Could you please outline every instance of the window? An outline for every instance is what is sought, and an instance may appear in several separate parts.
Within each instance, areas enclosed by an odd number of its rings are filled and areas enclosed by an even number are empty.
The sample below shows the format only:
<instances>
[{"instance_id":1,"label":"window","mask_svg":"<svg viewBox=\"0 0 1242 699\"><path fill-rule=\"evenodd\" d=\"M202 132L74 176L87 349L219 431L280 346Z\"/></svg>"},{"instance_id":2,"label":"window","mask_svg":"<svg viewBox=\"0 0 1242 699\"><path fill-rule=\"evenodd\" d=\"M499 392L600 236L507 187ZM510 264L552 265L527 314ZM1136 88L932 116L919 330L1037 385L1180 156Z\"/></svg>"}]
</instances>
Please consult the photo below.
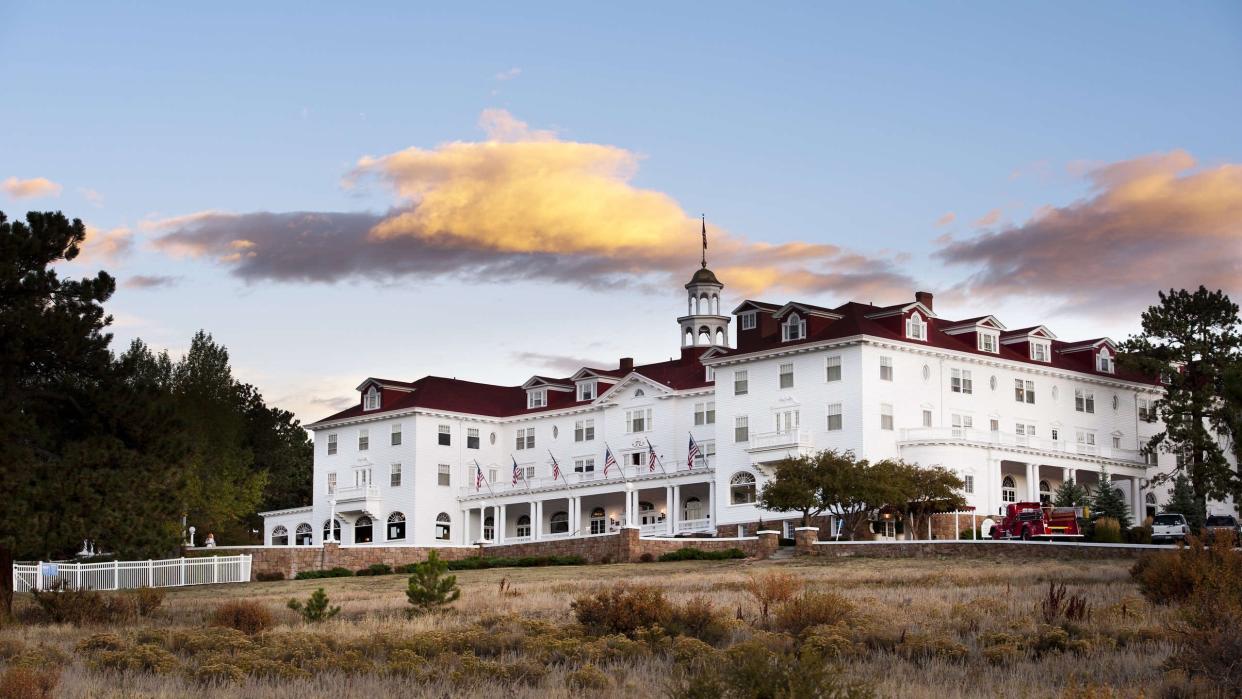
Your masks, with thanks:
<instances>
[{"instance_id":1,"label":"window","mask_svg":"<svg viewBox=\"0 0 1242 699\"><path fill-rule=\"evenodd\" d=\"M744 395L748 393L748 372L745 370L734 371L734 391L735 395Z\"/></svg>"},{"instance_id":2,"label":"window","mask_svg":"<svg viewBox=\"0 0 1242 699\"><path fill-rule=\"evenodd\" d=\"M380 395L378 390L373 385L364 393L364 410L372 410L380 408Z\"/></svg>"},{"instance_id":3,"label":"window","mask_svg":"<svg viewBox=\"0 0 1242 699\"><path fill-rule=\"evenodd\" d=\"M974 476L971 474L967 474L963 476L964 492L968 494L974 494Z\"/></svg>"},{"instance_id":4,"label":"window","mask_svg":"<svg viewBox=\"0 0 1242 699\"><path fill-rule=\"evenodd\" d=\"M1059 429L1053 427L1050 431L1050 437L1053 442L1059 441Z\"/></svg>"},{"instance_id":5,"label":"window","mask_svg":"<svg viewBox=\"0 0 1242 699\"><path fill-rule=\"evenodd\" d=\"M775 430L782 433L797 430L800 426L800 411L794 410L784 410L776 413L775 418Z\"/></svg>"},{"instance_id":6,"label":"window","mask_svg":"<svg viewBox=\"0 0 1242 699\"><path fill-rule=\"evenodd\" d=\"M397 423L393 425L392 424L390 441L392 446L400 446L402 443L402 427L400 423Z\"/></svg>"},{"instance_id":7,"label":"window","mask_svg":"<svg viewBox=\"0 0 1242 699\"><path fill-rule=\"evenodd\" d=\"M594 423L594 419L583 419L575 421L574 438L575 442L592 441L595 435Z\"/></svg>"},{"instance_id":8,"label":"window","mask_svg":"<svg viewBox=\"0 0 1242 699\"><path fill-rule=\"evenodd\" d=\"M535 427L516 429L515 444L516 450L535 449Z\"/></svg>"},{"instance_id":9,"label":"window","mask_svg":"<svg viewBox=\"0 0 1242 699\"><path fill-rule=\"evenodd\" d=\"M1014 430L1017 443L1021 445L1028 444L1028 439L1036 435L1035 427L1033 424L1021 423L1016 423Z\"/></svg>"},{"instance_id":10,"label":"window","mask_svg":"<svg viewBox=\"0 0 1242 699\"><path fill-rule=\"evenodd\" d=\"M880 404L880 425L882 430L888 430L890 431L894 429L893 410L893 406L890 404Z\"/></svg>"},{"instance_id":11,"label":"window","mask_svg":"<svg viewBox=\"0 0 1242 699\"><path fill-rule=\"evenodd\" d=\"M651 408L626 411L626 432L631 433L645 432L653 429L652 417L653 413Z\"/></svg>"},{"instance_id":12,"label":"window","mask_svg":"<svg viewBox=\"0 0 1242 699\"><path fill-rule=\"evenodd\" d=\"M327 475L327 494L333 494L336 492L337 478L337 474L334 472L329 472Z\"/></svg>"},{"instance_id":13,"label":"window","mask_svg":"<svg viewBox=\"0 0 1242 699\"><path fill-rule=\"evenodd\" d=\"M1111 354L1107 348L1101 348L1097 356L1097 368L1100 372L1112 374L1115 369L1115 363Z\"/></svg>"},{"instance_id":14,"label":"window","mask_svg":"<svg viewBox=\"0 0 1242 699\"><path fill-rule=\"evenodd\" d=\"M780 365L779 370L779 386L781 389L794 387L794 382L793 363L785 363Z\"/></svg>"},{"instance_id":15,"label":"window","mask_svg":"<svg viewBox=\"0 0 1242 699\"><path fill-rule=\"evenodd\" d=\"M371 476L371 472L369 468L354 468L355 483L355 487L365 487L368 483L372 482Z\"/></svg>"},{"instance_id":16,"label":"window","mask_svg":"<svg viewBox=\"0 0 1242 699\"><path fill-rule=\"evenodd\" d=\"M1035 401L1034 385L1033 381L1025 381L1021 379L1015 379L1015 400L1018 402L1023 402L1034 405Z\"/></svg>"},{"instance_id":17,"label":"window","mask_svg":"<svg viewBox=\"0 0 1242 699\"><path fill-rule=\"evenodd\" d=\"M1079 430L1076 433L1076 440L1080 451L1088 453L1094 453L1094 449L1096 445L1096 436L1094 432Z\"/></svg>"},{"instance_id":18,"label":"window","mask_svg":"<svg viewBox=\"0 0 1242 699\"><path fill-rule=\"evenodd\" d=\"M605 512L602 508L596 507L591 511L589 520L590 534L603 534L607 532L607 524Z\"/></svg>"},{"instance_id":19,"label":"window","mask_svg":"<svg viewBox=\"0 0 1242 699\"><path fill-rule=\"evenodd\" d=\"M341 539L341 520L334 519L323 522L323 536L324 540L329 540L339 542Z\"/></svg>"},{"instance_id":20,"label":"window","mask_svg":"<svg viewBox=\"0 0 1242 699\"><path fill-rule=\"evenodd\" d=\"M951 416L952 436L958 438L965 436L966 432L973 428L973 417L969 415L953 414Z\"/></svg>"},{"instance_id":21,"label":"window","mask_svg":"<svg viewBox=\"0 0 1242 699\"><path fill-rule=\"evenodd\" d=\"M1112 410L1117 411L1119 407L1119 402L1120 402L1118 394L1113 394L1112 399Z\"/></svg>"},{"instance_id":22,"label":"window","mask_svg":"<svg viewBox=\"0 0 1242 699\"><path fill-rule=\"evenodd\" d=\"M696 403L694 407L694 425L700 425L715 424L715 405L713 401L702 403Z\"/></svg>"},{"instance_id":23,"label":"window","mask_svg":"<svg viewBox=\"0 0 1242 699\"><path fill-rule=\"evenodd\" d=\"M394 512L388 517L387 524L387 536L388 540L397 540L404 539L406 535L406 526L404 514L400 512Z\"/></svg>"},{"instance_id":24,"label":"window","mask_svg":"<svg viewBox=\"0 0 1242 699\"><path fill-rule=\"evenodd\" d=\"M480 434L478 428L468 428L467 433L467 438L466 447L469 449L480 449Z\"/></svg>"},{"instance_id":25,"label":"window","mask_svg":"<svg viewBox=\"0 0 1242 699\"><path fill-rule=\"evenodd\" d=\"M705 366L705 380L708 382L714 382L715 378L715 368L711 366Z\"/></svg>"},{"instance_id":26,"label":"window","mask_svg":"<svg viewBox=\"0 0 1242 699\"><path fill-rule=\"evenodd\" d=\"M547 406L547 389L536 389L528 391L528 408L539 408Z\"/></svg>"},{"instance_id":27,"label":"window","mask_svg":"<svg viewBox=\"0 0 1242 699\"><path fill-rule=\"evenodd\" d=\"M1030 344L1030 359L1035 361L1046 362L1050 362L1050 345L1048 342L1032 340Z\"/></svg>"},{"instance_id":28,"label":"window","mask_svg":"<svg viewBox=\"0 0 1242 699\"><path fill-rule=\"evenodd\" d=\"M451 446L451 426L442 424L438 426L438 444L442 446Z\"/></svg>"},{"instance_id":29,"label":"window","mask_svg":"<svg viewBox=\"0 0 1242 699\"><path fill-rule=\"evenodd\" d=\"M1041 504L1046 505L1051 504L1052 496L1052 491L1050 483L1046 480L1040 480L1038 485L1039 487L1039 499Z\"/></svg>"},{"instance_id":30,"label":"window","mask_svg":"<svg viewBox=\"0 0 1242 699\"><path fill-rule=\"evenodd\" d=\"M735 443L747 442L749 439L748 416L736 416L734 432Z\"/></svg>"},{"instance_id":31,"label":"window","mask_svg":"<svg viewBox=\"0 0 1242 699\"><path fill-rule=\"evenodd\" d=\"M438 464L437 471L437 482L439 486L451 486L451 468L449 464Z\"/></svg>"},{"instance_id":32,"label":"window","mask_svg":"<svg viewBox=\"0 0 1242 699\"><path fill-rule=\"evenodd\" d=\"M716 453L715 440L708 440L699 443L700 449L699 464L705 467L709 466L713 459Z\"/></svg>"},{"instance_id":33,"label":"window","mask_svg":"<svg viewBox=\"0 0 1242 699\"><path fill-rule=\"evenodd\" d=\"M281 546L288 545L289 541L288 532L285 526L278 525L272 530L271 541L272 545L277 546Z\"/></svg>"},{"instance_id":34,"label":"window","mask_svg":"<svg viewBox=\"0 0 1242 699\"><path fill-rule=\"evenodd\" d=\"M933 426L933 414L931 410L926 410L922 410L922 427L929 428Z\"/></svg>"},{"instance_id":35,"label":"window","mask_svg":"<svg viewBox=\"0 0 1242 699\"><path fill-rule=\"evenodd\" d=\"M1138 415L1139 419L1149 422L1154 422L1156 418L1156 414L1153 400L1145 398L1138 398Z\"/></svg>"},{"instance_id":36,"label":"window","mask_svg":"<svg viewBox=\"0 0 1242 699\"><path fill-rule=\"evenodd\" d=\"M893 369L891 357L880 357L880 379L884 381L893 381Z\"/></svg>"},{"instance_id":37,"label":"window","mask_svg":"<svg viewBox=\"0 0 1242 699\"><path fill-rule=\"evenodd\" d=\"M757 312L747 312L740 315L739 319L740 321L740 328L743 330L749 330L757 327Z\"/></svg>"},{"instance_id":38,"label":"window","mask_svg":"<svg viewBox=\"0 0 1242 699\"><path fill-rule=\"evenodd\" d=\"M730 480L730 501L732 505L749 504L756 502L756 479L754 475L746 472L740 472L733 475Z\"/></svg>"},{"instance_id":39,"label":"window","mask_svg":"<svg viewBox=\"0 0 1242 699\"><path fill-rule=\"evenodd\" d=\"M1080 389L1075 391L1075 410L1079 412L1094 413L1095 404L1093 392L1085 391Z\"/></svg>"},{"instance_id":40,"label":"window","mask_svg":"<svg viewBox=\"0 0 1242 699\"><path fill-rule=\"evenodd\" d=\"M451 519L448 514L443 512L438 514L436 518L435 537L438 540L446 541L450 539Z\"/></svg>"},{"instance_id":41,"label":"window","mask_svg":"<svg viewBox=\"0 0 1242 699\"><path fill-rule=\"evenodd\" d=\"M596 398L597 388L597 382L593 380L580 382L577 387L577 400L579 401L592 400Z\"/></svg>"},{"instance_id":42,"label":"window","mask_svg":"<svg viewBox=\"0 0 1242 699\"><path fill-rule=\"evenodd\" d=\"M594 457L583 457L574 460L574 471L577 473L592 473L595 469L595 461Z\"/></svg>"},{"instance_id":43,"label":"window","mask_svg":"<svg viewBox=\"0 0 1242 699\"><path fill-rule=\"evenodd\" d=\"M978 349L985 352L994 353L998 353L998 334L990 332L980 331L978 334Z\"/></svg>"},{"instance_id":44,"label":"window","mask_svg":"<svg viewBox=\"0 0 1242 699\"><path fill-rule=\"evenodd\" d=\"M402 467L400 463L391 463L390 484L391 487L398 487L401 485L402 475Z\"/></svg>"},{"instance_id":45,"label":"window","mask_svg":"<svg viewBox=\"0 0 1242 699\"><path fill-rule=\"evenodd\" d=\"M1008 503L1016 502L1016 483L1012 476L1006 475L1002 482L1002 501Z\"/></svg>"},{"instance_id":46,"label":"window","mask_svg":"<svg viewBox=\"0 0 1242 699\"><path fill-rule=\"evenodd\" d=\"M973 394L973 384L971 371L967 370L951 369L951 391L964 394Z\"/></svg>"},{"instance_id":47,"label":"window","mask_svg":"<svg viewBox=\"0 0 1242 699\"><path fill-rule=\"evenodd\" d=\"M914 312L906 322L906 337L912 339L922 340L926 339L926 333L927 325L919 313Z\"/></svg>"},{"instance_id":48,"label":"window","mask_svg":"<svg viewBox=\"0 0 1242 699\"><path fill-rule=\"evenodd\" d=\"M551 534L564 534L569 532L569 522L567 512L559 511L552 514L550 521L550 525L549 530Z\"/></svg>"},{"instance_id":49,"label":"window","mask_svg":"<svg viewBox=\"0 0 1242 699\"><path fill-rule=\"evenodd\" d=\"M806 321L801 319L796 313L792 313L782 327L782 341L792 341L802 339L806 337Z\"/></svg>"},{"instance_id":50,"label":"window","mask_svg":"<svg viewBox=\"0 0 1242 699\"><path fill-rule=\"evenodd\" d=\"M841 380L842 376L841 360L841 356L830 356L826 358L826 380L830 382Z\"/></svg>"},{"instance_id":51,"label":"window","mask_svg":"<svg viewBox=\"0 0 1242 699\"><path fill-rule=\"evenodd\" d=\"M531 518L527 515L520 515L516 524L516 537L531 537Z\"/></svg>"},{"instance_id":52,"label":"window","mask_svg":"<svg viewBox=\"0 0 1242 699\"><path fill-rule=\"evenodd\" d=\"M371 543L373 539L373 523L371 518L364 515L356 520L354 527L354 543Z\"/></svg>"},{"instance_id":53,"label":"window","mask_svg":"<svg viewBox=\"0 0 1242 699\"><path fill-rule=\"evenodd\" d=\"M295 530L295 544L301 546L308 546L313 544L313 527L308 523L300 523Z\"/></svg>"},{"instance_id":54,"label":"window","mask_svg":"<svg viewBox=\"0 0 1242 699\"><path fill-rule=\"evenodd\" d=\"M834 403L827 406L827 430L832 431L838 431L842 429L843 425L842 403Z\"/></svg>"},{"instance_id":55,"label":"window","mask_svg":"<svg viewBox=\"0 0 1242 699\"><path fill-rule=\"evenodd\" d=\"M358 438L358 451L365 451L369 449L369 431L365 428L359 429Z\"/></svg>"},{"instance_id":56,"label":"window","mask_svg":"<svg viewBox=\"0 0 1242 699\"><path fill-rule=\"evenodd\" d=\"M1114 435L1112 438L1112 447L1115 449L1121 449L1121 437Z\"/></svg>"},{"instance_id":57,"label":"window","mask_svg":"<svg viewBox=\"0 0 1242 699\"><path fill-rule=\"evenodd\" d=\"M992 432L999 432L1000 428L998 419L992 418L989 422L989 430Z\"/></svg>"},{"instance_id":58,"label":"window","mask_svg":"<svg viewBox=\"0 0 1242 699\"><path fill-rule=\"evenodd\" d=\"M335 455L337 452L337 435L335 433L327 435L327 455Z\"/></svg>"},{"instance_id":59,"label":"window","mask_svg":"<svg viewBox=\"0 0 1242 699\"><path fill-rule=\"evenodd\" d=\"M623 464L636 468L642 466L647 463L647 450L642 450L640 451L634 451L627 454L623 455Z\"/></svg>"}]
</instances>

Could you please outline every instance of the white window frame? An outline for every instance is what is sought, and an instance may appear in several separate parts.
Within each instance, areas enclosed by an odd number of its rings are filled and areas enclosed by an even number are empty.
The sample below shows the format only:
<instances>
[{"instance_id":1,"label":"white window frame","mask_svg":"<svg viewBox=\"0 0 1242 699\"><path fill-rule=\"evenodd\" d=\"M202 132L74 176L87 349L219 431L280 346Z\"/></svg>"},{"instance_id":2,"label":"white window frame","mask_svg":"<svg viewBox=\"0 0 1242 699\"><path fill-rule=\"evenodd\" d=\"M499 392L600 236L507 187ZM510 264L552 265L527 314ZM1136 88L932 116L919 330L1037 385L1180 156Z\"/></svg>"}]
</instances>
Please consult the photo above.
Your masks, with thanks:
<instances>
[{"instance_id":1,"label":"white window frame","mask_svg":"<svg viewBox=\"0 0 1242 699\"><path fill-rule=\"evenodd\" d=\"M739 325L741 330L750 330L757 327L757 312L752 311L750 312L745 312L739 315Z\"/></svg>"},{"instance_id":2,"label":"white window frame","mask_svg":"<svg viewBox=\"0 0 1242 699\"><path fill-rule=\"evenodd\" d=\"M748 416L735 416L734 435L734 443L743 443L749 441L749 427Z\"/></svg>"},{"instance_id":3,"label":"white window frame","mask_svg":"<svg viewBox=\"0 0 1242 699\"><path fill-rule=\"evenodd\" d=\"M1090 391L1083 389L1075 389L1075 411L1090 414L1095 414L1095 398L1094 391Z\"/></svg>"},{"instance_id":4,"label":"white window frame","mask_svg":"<svg viewBox=\"0 0 1242 699\"><path fill-rule=\"evenodd\" d=\"M894 375L892 357L886 356L879 357L880 379L882 381L892 382L894 379Z\"/></svg>"},{"instance_id":5,"label":"white window frame","mask_svg":"<svg viewBox=\"0 0 1242 699\"><path fill-rule=\"evenodd\" d=\"M597 380L590 380L579 382L577 388L577 401L594 400L597 396Z\"/></svg>"},{"instance_id":6,"label":"white window frame","mask_svg":"<svg viewBox=\"0 0 1242 699\"><path fill-rule=\"evenodd\" d=\"M363 407L365 411L375 410L380 407L380 393L376 387L372 384L364 394Z\"/></svg>"},{"instance_id":7,"label":"white window frame","mask_svg":"<svg viewBox=\"0 0 1242 699\"><path fill-rule=\"evenodd\" d=\"M452 478L451 473L451 465L447 464L438 464L437 471L437 482L439 486L451 487L451 482Z\"/></svg>"},{"instance_id":8,"label":"white window frame","mask_svg":"<svg viewBox=\"0 0 1242 699\"><path fill-rule=\"evenodd\" d=\"M734 373L734 395L744 395L748 394L748 388L749 384L748 377L748 370L736 370Z\"/></svg>"},{"instance_id":9,"label":"white window frame","mask_svg":"<svg viewBox=\"0 0 1242 699\"><path fill-rule=\"evenodd\" d=\"M778 371L779 375L778 385L780 389L794 388L794 366L793 362L787 362L779 365Z\"/></svg>"},{"instance_id":10,"label":"white window frame","mask_svg":"<svg viewBox=\"0 0 1242 699\"><path fill-rule=\"evenodd\" d=\"M520 450L535 449L535 427L529 427L527 428L520 428L515 431L515 449Z\"/></svg>"},{"instance_id":11,"label":"white window frame","mask_svg":"<svg viewBox=\"0 0 1242 699\"><path fill-rule=\"evenodd\" d=\"M395 462L391 464L390 473L390 487L400 487L402 480L402 466L400 462Z\"/></svg>"},{"instance_id":12,"label":"white window frame","mask_svg":"<svg viewBox=\"0 0 1242 699\"><path fill-rule=\"evenodd\" d=\"M698 426L715 424L715 401L699 402L694 405L694 425Z\"/></svg>"},{"instance_id":13,"label":"white window frame","mask_svg":"<svg viewBox=\"0 0 1242 699\"><path fill-rule=\"evenodd\" d=\"M446 424L439 424L437 430L437 444L441 446L451 446L451 426Z\"/></svg>"},{"instance_id":14,"label":"white window frame","mask_svg":"<svg viewBox=\"0 0 1242 699\"><path fill-rule=\"evenodd\" d=\"M1049 341L1032 340L1030 343L1030 359L1034 361L1047 362L1051 362L1051 346Z\"/></svg>"},{"instance_id":15,"label":"white window frame","mask_svg":"<svg viewBox=\"0 0 1242 699\"><path fill-rule=\"evenodd\" d=\"M327 435L326 451L327 455L335 455L338 450L338 439L336 433L331 433Z\"/></svg>"},{"instance_id":16,"label":"white window frame","mask_svg":"<svg viewBox=\"0 0 1242 699\"><path fill-rule=\"evenodd\" d=\"M972 374L970 370L958 369L951 369L951 392L959 393L967 395L973 394L973 385Z\"/></svg>"},{"instance_id":17,"label":"white window frame","mask_svg":"<svg viewBox=\"0 0 1242 699\"><path fill-rule=\"evenodd\" d=\"M335 493L337 488L337 473L335 471L326 473L326 492L330 495Z\"/></svg>"},{"instance_id":18,"label":"white window frame","mask_svg":"<svg viewBox=\"0 0 1242 699\"><path fill-rule=\"evenodd\" d=\"M1015 379L1015 401L1030 404L1035 404L1034 382L1030 380L1019 379Z\"/></svg>"},{"instance_id":19,"label":"white window frame","mask_svg":"<svg viewBox=\"0 0 1242 699\"><path fill-rule=\"evenodd\" d=\"M963 482L963 491L967 494L974 494L974 474L964 474L962 478Z\"/></svg>"},{"instance_id":20,"label":"white window frame","mask_svg":"<svg viewBox=\"0 0 1242 699\"><path fill-rule=\"evenodd\" d=\"M922 412L922 426L925 428L929 428L933 427L933 410L923 409Z\"/></svg>"},{"instance_id":21,"label":"white window frame","mask_svg":"<svg viewBox=\"0 0 1242 699\"><path fill-rule=\"evenodd\" d=\"M595 435L594 418L585 418L575 421L574 434L574 442L594 441Z\"/></svg>"},{"instance_id":22,"label":"white window frame","mask_svg":"<svg viewBox=\"0 0 1242 699\"><path fill-rule=\"evenodd\" d=\"M829 355L825 361L825 370L826 368L825 378L826 382L841 381L843 372L842 367L842 359L840 355Z\"/></svg>"},{"instance_id":23,"label":"white window frame","mask_svg":"<svg viewBox=\"0 0 1242 699\"><path fill-rule=\"evenodd\" d=\"M906 321L906 338L923 341L927 339L927 323L917 311L914 311Z\"/></svg>"},{"instance_id":24,"label":"white window frame","mask_svg":"<svg viewBox=\"0 0 1242 699\"><path fill-rule=\"evenodd\" d=\"M842 403L832 403L827 405L826 414L826 429L829 431L841 431L843 428L843 407Z\"/></svg>"},{"instance_id":25,"label":"white window frame","mask_svg":"<svg viewBox=\"0 0 1242 699\"><path fill-rule=\"evenodd\" d=\"M880 406L880 429L884 431L894 431L894 426L893 405L888 403L882 403Z\"/></svg>"},{"instance_id":26,"label":"white window frame","mask_svg":"<svg viewBox=\"0 0 1242 699\"><path fill-rule=\"evenodd\" d=\"M527 409L547 407L547 388L529 389L527 396Z\"/></svg>"},{"instance_id":27,"label":"white window frame","mask_svg":"<svg viewBox=\"0 0 1242 699\"><path fill-rule=\"evenodd\" d=\"M962 438L966 436L968 431L973 429L973 415L955 413L951 415L951 428L953 437L958 438Z\"/></svg>"},{"instance_id":28,"label":"white window frame","mask_svg":"<svg viewBox=\"0 0 1242 699\"><path fill-rule=\"evenodd\" d=\"M977 334L977 349L981 351L995 354L999 352L999 333L991 331L980 330Z\"/></svg>"},{"instance_id":29,"label":"white window frame","mask_svg":"<svg viewBox=\"0 0 1242 699\"><path fill-rule=\"evenodd\" d=\"M797 313L792 313L782 325L782 341L785 342L804 339L806 336L806 320L800 318Z\"/></svg>"},{"instance_id":30,"label":"white window frame","mask_svg":"<svg viewBox=\"0 0 1242 699\"><path fill-rule=\"evenodd\" d=\"M574 459L574 473L593 473L595 470L595 457L591 456L587 457L579 457Z\"/></svg>"},{"instance_id":31,"label":"white window frame","mask_svg":"<svg viewBox=\"0 0 1242 699\"><path fill-rule=\"evenodd\" d=\"M626 432L630 434L649 432L653 430L653 410L650 408L638 408L640 409L626 410L625 417Z\"/></svg>"},{"instance_id":32,"label":"white window frame","mask_svg":"<svg viewBox=\"0 0 1242 699\"><path fill-rule=\"evenodd\" d=\"M479 449L481 443L480 436L480 432L478 428L467 428L466 448L471 449Z\"/></svg>"},{"instance_id":33,"label":"white window frame","mask_svg":"<svg viewBox=\"0 0 1242 699\"><path fill-rule=\"evenodd\" d=\"M369 432L368 428L360 428L358 434L358 451L369 451Z\"/></svg>"},{"instance_id":34,"label":"white window frame","mask_svg":"<svg viewBox=\"0 0 1242 699\"><path fill-rule=\"evenodd\" d=\"M400 446L402 443L402 423L394 423L391 428L390 442L391 446Z\"/></svg>"}]
</instances>

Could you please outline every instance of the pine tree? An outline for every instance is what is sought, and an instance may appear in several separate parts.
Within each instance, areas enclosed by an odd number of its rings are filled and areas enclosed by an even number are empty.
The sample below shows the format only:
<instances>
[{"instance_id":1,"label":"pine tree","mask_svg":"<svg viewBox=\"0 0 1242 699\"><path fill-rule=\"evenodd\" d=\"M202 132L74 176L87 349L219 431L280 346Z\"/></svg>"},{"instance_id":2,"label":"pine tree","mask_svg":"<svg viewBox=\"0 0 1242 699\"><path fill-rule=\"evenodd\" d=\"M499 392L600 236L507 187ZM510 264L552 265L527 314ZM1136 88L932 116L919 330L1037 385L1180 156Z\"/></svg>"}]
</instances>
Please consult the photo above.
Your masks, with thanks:
<instances>
[{"instance_id":1,"label":"pine tree","mask_svg":"<svg viewBox=\"0 0 1242 699\"><path fill-rule=\"evenodd\" d=\"M1074 479L1070 478L1061 484L1056 491L1054 497L1054 506L1059 507L1080 507L1088 504L1089 500L1089 495L1084 487L1076 483Z\"/></svg>"},{"instance_id":2,"label":"pine tree","mask_svg":"<svg viewBox=\"0 0 1242 699\"><path fill-rule=\"evenodd\" d=\"M1189 478L1184 473L1180 473L1173 479L1173 486L1169 499L1164 508L1165 512L1180 514L1184 515L1192 531L1199 531L1204 521L1204 512L1196 500Z\"/></svg>"},{"instance_id":3,"label":"pine tree","mask_svg":"<svg viewBox=\"0 0 1242 699\"><path fill-rule=\"evenodd\" d=\"M1129 529L1131 525L1131 520L1129 510L1124 498L1112 484L1106 469L1101 465L1099 476L1099 484L1096 488L1091 501L1091 516L1093 520L1105 517L1116 519L1120 525L1123 532Z\"/></svg>"},{"instance_id":4,"label":"pine tree","mask_svg":"<svg viewBox=\"0 0 1242 699\"><path fill-rule=\"evenodd\" d=\"M438 552L431 550L426 561L416 564L413 575L409 579L407 593L408 600L412 607L408 612L411 616L431 612L458 599L461 595L454 575L444 575L448 570L447 564L439 559Z\"/></svg>"},{"instance_id":5,"label":"pine tree","mask_svg":"<svg viewBox=\"0 0 1242 699\"><path fill-rule=\"evenodd\" d=\"M319 588L313 592L305 604L295 599L290 599L287 604L288 608L298 612L306 622L313 623L330 619L340 612L341 606L330 607L328 597L323 588Z\"/></svg>"}]
</instances>

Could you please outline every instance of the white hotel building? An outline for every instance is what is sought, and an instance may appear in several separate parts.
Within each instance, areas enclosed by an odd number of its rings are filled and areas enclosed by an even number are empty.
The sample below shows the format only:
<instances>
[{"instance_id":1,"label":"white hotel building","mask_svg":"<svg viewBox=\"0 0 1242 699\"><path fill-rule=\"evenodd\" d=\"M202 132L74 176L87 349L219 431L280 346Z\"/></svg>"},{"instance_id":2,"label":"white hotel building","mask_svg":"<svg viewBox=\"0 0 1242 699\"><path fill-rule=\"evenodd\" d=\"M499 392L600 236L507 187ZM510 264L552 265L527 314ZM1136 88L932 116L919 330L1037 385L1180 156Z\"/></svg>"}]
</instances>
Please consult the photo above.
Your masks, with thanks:
<instances>
[{"instance_id":1,"label":"white hotel building","mask_svg":"<svg viewBox=\"0 0 1242 699\"><path fill-rule=\"evenodd\" d=\"M521 386L500 386L429 376L411 382L370 378L358 385L359 404L308 426L314 433L314 501L312 506L264 513L266 545L319 545L329 533L345 544L437 546L491 541L500 544L607 533L629 522L640 526L643 537L711 533L730 536L794 522L794 514L763 511L754 501L777 459L824 449L850 450L871 460L895 457L923 465L944 465L964 477L967 501L979 514L996 514L1005 502L1046 499L1067 477L1094 488L1102 464L1139 516L1152 513L1165 494L1150 491L1147 478L1174 465L1169 454L1145 458L1139 447L1158 429L1152 406L1161 393L1158 381L1126 374L1115 365L1116 347L1106 338L1067 342L1044 326L1010 329L994 316L947 320L936 315L931 294L919 292L911 302L883 307L851 302L831 309L802 303L773 304L747 300L734 309L737 342L730 344L730 317L722 313L722 285L704 263L687 284L687 314L677 319L681 348L676 360L638 365L628 358L609 368L583 367L569 377L533 376ZM690 434L703 453L693 465L686 462ZM650 442L663 464L652 472L647 461ZM606 444L620 464L604 473ZM560 478L553 477L552 457L559 463ZM515 459L521 476L512 482ZM476 487L477 467L485 482Z\"/></svg>"}]
</instances>

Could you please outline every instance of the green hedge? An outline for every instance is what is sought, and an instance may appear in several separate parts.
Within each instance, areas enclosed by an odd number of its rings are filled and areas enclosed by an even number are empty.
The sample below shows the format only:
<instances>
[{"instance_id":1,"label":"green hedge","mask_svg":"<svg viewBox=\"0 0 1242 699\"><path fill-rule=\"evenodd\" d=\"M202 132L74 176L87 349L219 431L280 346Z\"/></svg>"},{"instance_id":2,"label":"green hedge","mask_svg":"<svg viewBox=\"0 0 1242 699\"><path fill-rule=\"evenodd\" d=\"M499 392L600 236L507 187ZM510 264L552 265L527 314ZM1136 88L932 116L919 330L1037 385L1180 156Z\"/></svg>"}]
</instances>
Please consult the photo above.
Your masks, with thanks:
<instances>
[{"instance_id":1,"label":"green hedge","mask_svg":"<svg viewBox=\"0 0 1242 699\"><path fill-rule=\"evenodd\" d=\"M355 575L355 572L343 567L335 567L331 569L302 571L296 574L295 579L314 579L344 577L351 577Z\"/></svg>"},{"instance_id":2,"label":"green hedge","mask_svg":"<svg viewBox=\"0 0 1242 699\"><path fill-rule=\"evenodd\" d=\"M574 555L559 556L492 557L473 557L457 560L450 560L445 562L450 570L474 570L507 567L531 567L577 565L584 565L587 561L580 556ZM396 572L406 574L413 573L417 564L410 564L396 568Z\"/></svg>"},{"instance_id":3,"label":"green hedge","mask_svg":"<svg viewBox=\"0 0 1242 699\"><path fill-rule=\"evenodd\" d=\"M660 562L695 560L722 560L747 558L746 554L742 550L735 548L717 551L707 551L690 547L668 552L659 557Z\"/></svg>"},{"instance_id":4,"label":"green hedge","mask_svg":"<svg viewBox=\"0 0 1242 699\"><path fill-rule=\"evenodd\" d=\"M360 569L356 572L356 576L371 576L388 575L394 573L393 569L390 565L382 563L377 563L371 565L366 568Z\"/></svg>"}]
</instances>

